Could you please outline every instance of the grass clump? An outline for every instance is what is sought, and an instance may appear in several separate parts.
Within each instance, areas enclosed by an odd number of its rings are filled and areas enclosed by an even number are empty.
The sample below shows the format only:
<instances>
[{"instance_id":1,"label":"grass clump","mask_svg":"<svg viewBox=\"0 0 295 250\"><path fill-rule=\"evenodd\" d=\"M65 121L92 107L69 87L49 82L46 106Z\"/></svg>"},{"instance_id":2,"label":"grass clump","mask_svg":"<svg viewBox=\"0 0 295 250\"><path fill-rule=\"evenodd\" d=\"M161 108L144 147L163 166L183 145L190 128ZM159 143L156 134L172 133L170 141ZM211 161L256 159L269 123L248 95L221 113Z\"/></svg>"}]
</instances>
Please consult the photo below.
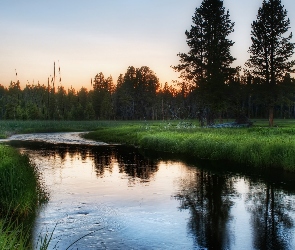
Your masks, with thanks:
<instances>
[{"instance_id":1,"label":"grass clump","mask_svg":"<svg viewBox=\"0 0 295 250\"><path fill-rule=\"evenodd\" d=\"M42 200L46 199L46 194L42 191L42 187L40 186L40 182L37 167L30 163L29 159L26 155L22 155L18 153L15 149L6 146L0 145L0 206L2 211L10 211L15 215L20 216L27 215L34 211L37 204Z\"/></svg>"},{"instance_id":2,"label":"grass clump","mask_svg":"<svg viewBox=\"0 0 295 250\"><path fill-rule=\"evenodd\" d=\"M16 222L12 222L11 220L5 219L0 219L0 249L14 249L23 250L28 249L29 235L27 230L24 230L22 225L17 225Z\"/></svg>"},{"instance_id":3,"label":"grass clump","mask_svg":"<svg viewBox=\"0 0 295 250\"><path fill-rule=\"evenodd\" d=\"M30 235L29 228L23 224L24 220L34 214L36 208L41 202L45 202L48 198L48 196L41 185L41 183L36 166L30 163L29 158L25 155L19 154L15 149L6 146L0 145L0 249L28 249Z\"/></svg>"}]
</instances>

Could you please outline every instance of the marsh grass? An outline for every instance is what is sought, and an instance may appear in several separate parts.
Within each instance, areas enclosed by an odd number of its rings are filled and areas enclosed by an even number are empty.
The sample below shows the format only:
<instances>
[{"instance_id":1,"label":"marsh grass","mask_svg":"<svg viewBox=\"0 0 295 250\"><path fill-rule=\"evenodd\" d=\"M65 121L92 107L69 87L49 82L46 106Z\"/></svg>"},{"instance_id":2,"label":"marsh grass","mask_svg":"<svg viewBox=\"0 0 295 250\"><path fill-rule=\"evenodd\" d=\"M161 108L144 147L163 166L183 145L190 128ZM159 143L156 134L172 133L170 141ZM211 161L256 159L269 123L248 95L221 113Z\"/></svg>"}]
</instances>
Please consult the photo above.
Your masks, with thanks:
<instances>
[{"instance_id":1,"label":"marsh grass","mask_svg":"<svg viewBox=\"0 0 295 250\"><path fill-rule=\"evenodd\" d=\"M31 213L35 210L37 204L40 202L46 201L48 198L40 179L39 173L36 166L30 162L29 158L25 155L21 155L14 149L6 146L0 145L0 206L2 211L11 211L14 215L19 216L25 216Z\"/></svg>"},{"instance_id":2,"label":"marsh grass","mask_svg":"<svg viewBox=\"0 0 295 250\"><path fill-rule=\"evenodd\" d=\"M28 230L24 229L22 224L18 224L10 219L6 218L2 219L0 219L0 249L14 249L23 250L28 249L29 245L28 246L29 239L30 239Z\"/></svg>"},{"instance_id":3,"label":"marsh grass","mask_svg":"<svg viewBox=\"0 0 295 250\"><path fill-rule=\"evenodd\" d=\"M39 234L35 248L35 249L42 250L53 249L51 250L59 249L59 239L53 246L54 232L59 223L56 223L55 226L51 232L47 231L42 236L42 232ZM92 232L85 234L81 236L75 240L71 243L65 248L63 249L67 250L74 246L77 243L84 238L94 233L96 231L92 231ZM59 237L62 237L62 235L59 235ZM99 229L100 230L104 228Z\"/></svg>"},{"instance_id":4,"label":"marsh grass","mask_svg":"<svg viewBox=\"0 0 295 250\"><path fill-rule=\"evenodd\" d=\"M95 131L85 136L86 138L115 143L120 143L140 146L144 148L165 152L181 153L204 159L221 160L228 160L236 163L249 165L263 168L270 167L277 167L295 171L295 155L294 148L295 120L275 120L275 126L269 129L267 120L254 120L254 121L254 126L250 128L221 128L217 129L209 128L199 128L199 122L195 120L185 121L91 121L0 121L0 137L7 137L12 134L19 133L48 132Z\"/></svg>"},{"instance_id":5,"label":"marsh grass","mask_svg":"<svg viewBox=\"0 0 295 250\"><path fill-rule=\"evenodd\" d=\"M36 245L32 243L31 235L31 231L29 227L24 227L24 224L18 222L11 217L8 216L0 220L0 249L7 250L17 249L18 250L26 250L30 249L43 250L51 250L60 249L59 242L53 243L54 236L54 232L58 224L57 222L55 226L52 231L47 231L43 235L41 231L38 235ZM82 239L89 235L90 235L94 232L90 232L82 236L75 240L65 249L69 249L72 247ZM63 237L60 234L59 237Z\"/></svg>"},{"instance_id":6,"label":"marsh grass","mask_svg":"<svg viewBox=\"0 0 295 250\"><path fill-rule=\"evenodd\" d=\"M137 145L143 148L164 152L179 153L202 159L217 160L224 160L241 165L247 165L262 168L279 168L291 171L295 171L295 122L291 120L276 122L281 125L269 129L267 121L260 120L253 127L247 128L200 128L195 121L185 122L152 122L148 125L142 126L142 124L124 125L100 128L94 132L89 133L86 137L107 142L116 142Z\"/></svg>"},{"instance_id":7,"label":"marsh grass","mask_svg":"<svg viewBox=\"0 0 295 250\"><path fill-rule=\"evenodd\" d=\"M42 233L43 232L40 232L37 240L36 247L34 248L41 250L46 250L50 248L51 249L57 249L57 243L53 246L49 245L53 242L52 241L54 233L55 230L58 224L57 222L56 224L52 231L51 232L47 231L46 232L43 236Z\"/></svg>"},{"instance_id":8,"label":"marsh grass","mask_svg":"<svg viewBox=\"0 0 295 250\"><path fill-rule=\"evenodd\" d=\"M48 195L42 184L37 167L31 163L26 155L22 155L16 150L8 146L0 145L0 249L31 249L29 247L30 230L28 226L24 226L24 221L32 215L39 204L48 200Z\"/></svg>"}]
</instances>

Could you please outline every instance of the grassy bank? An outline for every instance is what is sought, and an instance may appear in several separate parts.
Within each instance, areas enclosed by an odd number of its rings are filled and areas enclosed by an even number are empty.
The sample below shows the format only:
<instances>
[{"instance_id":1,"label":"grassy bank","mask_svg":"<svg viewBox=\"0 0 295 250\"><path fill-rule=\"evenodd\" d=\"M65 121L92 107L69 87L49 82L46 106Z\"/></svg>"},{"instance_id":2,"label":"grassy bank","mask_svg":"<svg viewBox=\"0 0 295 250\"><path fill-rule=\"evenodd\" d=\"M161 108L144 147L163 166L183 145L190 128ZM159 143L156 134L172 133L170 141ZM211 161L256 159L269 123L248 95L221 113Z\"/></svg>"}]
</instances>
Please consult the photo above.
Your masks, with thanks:
<instances>
[{"instance_id":1,"label":"grassy bank","mask_svg":"<svg viewBox=\"0 0 295 250\"><path fill-rule=\"evenodd\" d=\"M112 122L106 121L29 121L7 120L0 120L0 138L6 138L13 134L25 133L48 132L69 132L76 131L74 132L85 131L91 131L101 126L112 126Z\"/></svg>"},{"instance_id":2,"label":"grassy bank","mask_svg":"<svg viewBox=\"0 0 295 250\"><path fill-rule=\"evenodd\" d=\"M254 166L263 168L270 167L282 168L291 171L295 171L295 120L275 120L275 127L269 129L267 120L254 120L254 126L250 128L224 128L220 129L204 128L200 128L198 121L194 120L189 122L169 121L81 121L0 121L0 137L6 137L11 134L20 133L47 132L86 131L96 131L90 133L87 138L109 142L122 143L136 145L149 149L160 151L180 153L186 154L193 157L216 160L228 160L234 163Z\"/></svg>"},{"instance_id":3,"label":"grassy bank","mask_svg":"<svg viewBox=\"0 0 295 250\"><path fill-rule=\"evenodd\" d=\"M290 171L295 171L295 122L290 120L286 121L278 121L279 126L272 128L267 127L267 121L259 120L252 128L224 128L220 129L204 128L200 128L196 122L189 123L185 122L180 122L166 123L168 122L156 123L151 122L108 127L103 127L86 135L87 138L109 142L116 142L137 145L143 148L166 152L186 154L196 158L215 160L226 160L233 163L265 168L271 167L284 169Z\"/></svg>"},{"instance_id":4,"label":"grassy bank","mask_svg":"<svg viewBox=\"0 0 295 250\"><path fill-rule=\"evenodd\" d=\"M81 121L0 121L0 137L5 138L12 134L21 133L48 132L95 131L84 136L99 141L137 145L143 148L164 152L179 153L188 155L192 157L215 160L226 160L238 165L248 165L263 168L273 167L295 172L295 120L276 120L276 127L269 129L267 120L256 120L252 128L224 128L220 129L200 128L196 120L188 122L170 121ZM30 235L21 224L16 224L15 218L24 217L34 212L39 202L46 199L46 194L42 191L36 167L31 165L28 158L19 154L14 149L0 144L0 249L13 249L13 246L17 245L16 249L28 249L26 245Z\"/></svg>"},{"instance_id":5,"label":"grassy bank","mask_svg":"<svg viewBox=\"0 0 295 250\"><path fill-rule=\"evenodd\" d=\"M115 127L136 124L141 124L145 122L123 121L45 121L47 120L39 121L31 121L9 120L0 120L0 139L6 138L13 134L28 133L35 133L58 132L72 132L89 131L93 131L98 128L105 127Z\"/></svg>"},{"instance_id":6,"label":"grassy bank","mask_svg":"<svg viewBox=\"0 0 295 250\"><path fill-rule=\"evenodd\" d=\"M27 156L19 154L15 149L6 146L0 145L0 249L28 249L29 231L22 223L23 219L28 217L34 214L36 208L40 202L47 200L47 196L41 185L37 169L30 162Z\"/></svg>"}]
</instances>

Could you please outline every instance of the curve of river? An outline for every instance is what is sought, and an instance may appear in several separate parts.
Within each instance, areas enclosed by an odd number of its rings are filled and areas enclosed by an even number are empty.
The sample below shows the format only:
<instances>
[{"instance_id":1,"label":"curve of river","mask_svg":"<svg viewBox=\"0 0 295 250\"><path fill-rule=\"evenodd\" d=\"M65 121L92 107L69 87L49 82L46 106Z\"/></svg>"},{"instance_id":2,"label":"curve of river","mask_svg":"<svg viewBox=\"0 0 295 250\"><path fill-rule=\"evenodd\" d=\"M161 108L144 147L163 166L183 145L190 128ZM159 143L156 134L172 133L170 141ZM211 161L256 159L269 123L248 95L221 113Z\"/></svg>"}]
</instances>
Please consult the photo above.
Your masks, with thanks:
<instances>
[{"instance_id":1,"label":"curve of river","mask_svg":"<svg viewBox=\"0 0 295 250\"><path fill-rule=\"evenodd\" d=\"M113 145L81 139L80 133L45 133L47 134L13 135L7 142L29 156L32 161L38 166L45 184L50 194L50 201L38 211L35 222L34 236L36 246L39 238L53 232L53 239L49 249L65 249L71 245L70 249L295 249L295 194L294 175L272 175L268 173L236 173L227 169L220 171L219 164L202 161L180 159L175 156L156 155L131 147Z\"/></svg>"},{"instance_id":2,"label":"curve of river","mask_svg":"<svg viewBox=\"0 0 295 250\"><path fill-rule=\"evenodd\" d=\"M13 135L7 139L0 139L0 142L19 141L44 142L54 144L60 144L79 145L86 145L93 146L108 145L107 143L96 141L86 139L81 137L84 134L88 132L63 132L61 133L46 133L24 134L17 134Z\"/></svg>"}]
</instances>

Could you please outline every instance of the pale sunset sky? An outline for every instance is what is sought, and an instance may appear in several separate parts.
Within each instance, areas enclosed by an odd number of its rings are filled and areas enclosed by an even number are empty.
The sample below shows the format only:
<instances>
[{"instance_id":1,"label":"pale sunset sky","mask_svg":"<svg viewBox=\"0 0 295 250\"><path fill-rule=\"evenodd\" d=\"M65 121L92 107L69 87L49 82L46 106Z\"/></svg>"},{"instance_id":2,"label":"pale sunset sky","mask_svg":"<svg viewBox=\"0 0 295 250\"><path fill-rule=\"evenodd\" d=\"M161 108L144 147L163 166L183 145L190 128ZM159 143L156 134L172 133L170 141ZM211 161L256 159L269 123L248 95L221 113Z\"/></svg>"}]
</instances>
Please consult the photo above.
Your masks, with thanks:
<instances>
[{"instance_id":1,"label":"pale sunset sky","mask_svg":"<svg viewBox=\"0 0 295 250\"><path fill-rule=\"evenodd\" d=\"M56 63L56 74L59 78L58 67L61 68L62 85L66 87L72 86L78 90L83 86L90 89L90 79L100 72L104 73L105 77L112 75L115 84L120 73L124 74L129 66L139 67L148 66L155 72L161 83L170 83L178 78L178 74L171 69L169 65L178 65L179 59L176 53L189 51L186 42L185 30L189 30L196 7L200 6L202 0L53 0L49 1L41 0L1 0L0 8L0 84L6 86L12 81L20 80L22 88L27 84L47 84L47 78L53 74L53 64ZM232 55L237 59L233 66L243 66L249 56L247 51L251 43L250 36L251 24L256 18L258 9L262 4L262 0L224 0L224 7L230 11L231 21L235 22L235 31L230 37L235 43L232 49ZM291 27L289 31L295 33L295 0L282 0L291 22Z\"/></svg>"}]
</instances>

